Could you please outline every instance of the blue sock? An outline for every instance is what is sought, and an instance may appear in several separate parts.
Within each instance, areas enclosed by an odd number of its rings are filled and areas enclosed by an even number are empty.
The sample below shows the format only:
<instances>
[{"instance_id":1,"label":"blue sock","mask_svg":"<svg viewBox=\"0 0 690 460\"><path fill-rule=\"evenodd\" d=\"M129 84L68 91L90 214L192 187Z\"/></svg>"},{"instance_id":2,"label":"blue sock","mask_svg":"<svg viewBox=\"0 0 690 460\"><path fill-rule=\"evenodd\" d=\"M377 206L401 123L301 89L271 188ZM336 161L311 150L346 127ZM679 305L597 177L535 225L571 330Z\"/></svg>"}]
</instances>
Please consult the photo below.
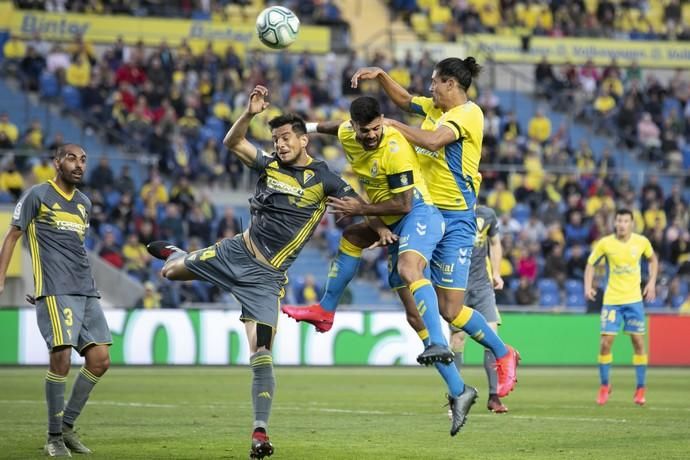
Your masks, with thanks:
<instances>
[{"instance_id":1,"label":"blue sock","mask_svg":"<svg viewBox=\"0 0 690 460\"><path fill-rule=\"evenodd\" d=\"M500 358L506 355L508 351L504 343L491 328L484 317L478 312L464 305L461 311L456 318L452 321L452 325L463 330L470 335L473 339L492 351L496 358Z\"/></svg>"},{"instance_id":2,"label":"blue sock","mask_svg":"<svg viewBox=\"0 0 690 460\"><path fill-rule=\"evenodd\" d=\"M342 237L340 244L340 249L337 256L332 262L330 268L325 292L323 297L320 302L321 306L328 311L336 311L338 303L346 287L356 274L358 269L361 256L362 249L355 246Z\"/></svg>"},{"instance_id":3,"label":"blue sock","mask_svg":"<svg viewBox=\"0 0 690 460\"><path fill-rule=\"evenodd\" d=\"M608 354L598 356L599 367L600 381L601 385L609 385L609 377L612 360L612 354L610 353Z\"/></svg>"},{"instance_id":4,"label":"blue sock","mask_svg":"<svg viewBox=\"0 0 690 460\"><path fill-rule=\"evenodd\" d=\"M430 343L438 345L447 346L447 342L442 330L439 313L438 300L434 289L431 283L428 279L421 279L410 284L409 288L414 297L417 308L428 331L429 335Z\"/></svg>"},{"instance_id":5,"label":"blue sock","mask_svg":"<svg viewBox=\"0 0 690 460\"><path fill-rule=\"evenodd\" d=\"M646 386L646 374L648 359L646 354L641 355L633 354L633 363L635 368L636 380L636 387L639 388Z\"/></svg>"},{"instance_id":6,"label":"blue sock","mask_svg":"<svg viewBox=\"0 0 690 460\"><path fill-rule=\"evenodd\" d=\"M465 386L458 369L453 365L439 363L435 363L435 366L439 373L447 384L449 396L458 397L464 390ZM427 329L417 332L425 347L430 344L429 334Z\"/></svg>"},{"instance_id":7,"label":"blue sock","mask_svg":"<svg viewBox=\"0 0 690 460\"><path fill-rule=\"evenodd\" d=\"M465 384L459 372L454 363L450 364L440 363L436 362L435 367L446 383L448 388L448 394L453 397L459 396L465 390Z\"/></svg>"}]
</instances>

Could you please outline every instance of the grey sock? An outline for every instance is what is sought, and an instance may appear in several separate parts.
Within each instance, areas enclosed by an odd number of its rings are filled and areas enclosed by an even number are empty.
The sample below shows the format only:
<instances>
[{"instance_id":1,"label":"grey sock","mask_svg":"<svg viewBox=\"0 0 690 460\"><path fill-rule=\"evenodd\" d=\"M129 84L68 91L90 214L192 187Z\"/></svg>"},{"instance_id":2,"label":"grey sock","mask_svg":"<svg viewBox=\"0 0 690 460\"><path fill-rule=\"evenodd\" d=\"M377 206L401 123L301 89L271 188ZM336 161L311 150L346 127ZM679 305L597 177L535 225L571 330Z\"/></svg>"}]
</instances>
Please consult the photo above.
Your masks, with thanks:
<instances>
[{"instance_id":1,"label":"grey sock","mask_svg":"<svg viewBox=\"0 0 690 460\"><path fill-rule=\"evenodd\" d=\"M63 415L64 407L64 396L67 377L56 374L48 370L45 379L45 392L48 415L48 433L53 434L57 434L62 432Z\"/></svg>"},{"instance_id":2,"label":"grey sock","mask_svg":"<svg viewBox=\"0 0 690 460\"><path fill-rule=\"evenodd\" d=\"M495 356L489 349L485 349L484 358L484 367L487 375L489 387L489 395L497 394L497 381L498 383L497 373L495 367L496 360Z\"/></svg>"},{"instance_id":3,"label":"grey sock","mask_svg":"<svg viewBox=\"0 0 690 460\"><path fill-rule=\"evenodd\" d=\"M273 365L272 356L270 351L260 351L250 357L250 364L253 372L252 393L252 397L255 416L254 428L262 428L267 429L275 387L275 380L273 370Z\"/></svg>"},{"instance_id":4,"label":"grey sock","mask_svg":"<svg viewBox=\"0 0 690 460\"><path fill-rule=\"evenodd\" d=\"M456 367L458 371L460 371L463 364L463 351L458 351L454 352L455 356L454 357L454 362Z\"/></svg>"},{"instance_id":5,"label":"grey sock","mask_svg":"<svg viewBox=\"0 0 690 460\"><path fill-rule=\"evenodd\" d=\"M93 388L98 382L100 378L96 376L84 367L82 367L74 383L71 395L64 412L64 422L69 425L73 426L77 418L83 409Z\"/></svg>"}]
</instances>

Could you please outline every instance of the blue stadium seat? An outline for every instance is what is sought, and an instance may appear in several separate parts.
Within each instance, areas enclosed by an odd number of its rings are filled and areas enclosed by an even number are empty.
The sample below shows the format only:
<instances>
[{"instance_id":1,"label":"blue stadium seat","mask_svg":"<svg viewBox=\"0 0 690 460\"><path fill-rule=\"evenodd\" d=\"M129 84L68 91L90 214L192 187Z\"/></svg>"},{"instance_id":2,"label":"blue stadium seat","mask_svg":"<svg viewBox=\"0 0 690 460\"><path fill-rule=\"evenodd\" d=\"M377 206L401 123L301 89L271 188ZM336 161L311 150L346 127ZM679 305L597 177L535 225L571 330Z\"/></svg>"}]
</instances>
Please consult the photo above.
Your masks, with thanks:
<instances>
[{"instance_id":1,"label":"blue stadium seat","mask_svg":"<svg viewBox=\"0 0 690 460\"><path fill-rule=\"evenodd\" d=\"M644 301L644 305L646 309L660 309L664 308L667 304L665 299L660 296L657 296L655 300L650 302Z\"/></svg>"},{"instance_id":2,"label":"blue stadium seat","mask_svg":"<svg viewBox=\"0 0 690 460\"><path fill-rule=\"evenodd\" d=\"M538 281L537 286L539 293L539 300L540 306L545 307L554 307L560 305L560 292L557 284L555 280L548 278L543 278Z\"/></svg>"},{"instance_id":3,"label":"blue stadium seat","mask_svg":"<svg viewBox=\"0 0 690 460\"><path fill-rule=\"evenodd\" d=\"M565 283L565 289L567 295L572 295L578 293L583 293L584 288L583 281L576 279L568 279Z\"/></svg>"},{"instance_id":4,"label":"blue stadium seat","mask_svg":"<svg viewBox=\"0 0 690 460\"><path fill-rule=\"evenodd\" d=\"M515 277L515 278L510 279L509 284L509 289L512 291L516 291L519 287L520 282L519 278Z\"/></svg>"},{"instance_id":5,"label":"blue stadium seat","mask_svg":"<svg viewBox=\"0 0 690 460\"><path fill-rule=\"evenodd\" d=\"M687 295L677 295L672 298L670 303L672 308L676 309L680 307L684 302Z\"/></svg>"},{"instance_id":6,"label":"blue stadium seat","mask_svg":"<svg viewBox=\"0 0 690 460\"><path fill-rule=\"evenodd\" d=\"M226 133L225 123L218 118L214 116L209 116L206 120L204 127L208 128L212 132L214 137L219 141L222 140Z\"/></svg>"},{"instance_id":7,"label":"blue stadium seat","mask_svg":"<svg viewBox=\"0 0 690 460\"><path fill-rule=\"evenodd\" d=\"M58 81L56 77L51 73L46 71L42 73L39 82L40 92L40 96L43 98L50 99L58 97L60 93L60 86Z\"/></svg>"},{"instance_id":8,"label":"blue stadium seat","mask_svg":"<svg viewBox=\"0 0 690 460\"><path fill-rule=\"evenodd\" d=\"M586 307L587 303L583 292L567 294L566 299L566 308L582 308Z\"/></svg>"},{"instance_id":9,"label":"blue stadium seat","mask_svg":"<svg viewBox=\"0 0 690 460\"><path fill-rule=\"evenodd\" d=\"M689 169L690 169L690 145L689 145L684 148L683 153L683 160L684 168Z\"/></svg>"},{"instance_id":10,"label":"blue stadium seat","mask_svg":"<svg viewBox=\"0 0 690 460\"><path fill-rule=\"evenodd\" d=\"M512 210L512 217L516 219L519 223L524 224L530 218L531 214L531 208L527 205L522 203L518 203Z\"/></svg>"},{"instance_id":11,"label":"blue stadium seat","mask_svg":"<svg viewBox=\"0 0 690 460\"><path fill-rule=\"evenodd\" d=\"M79 91L75 88L71 86L67 85L62 88L62 99L65 106L69 110L75 111L81 109L81 95Z\"/></svg>"}]
</instances>

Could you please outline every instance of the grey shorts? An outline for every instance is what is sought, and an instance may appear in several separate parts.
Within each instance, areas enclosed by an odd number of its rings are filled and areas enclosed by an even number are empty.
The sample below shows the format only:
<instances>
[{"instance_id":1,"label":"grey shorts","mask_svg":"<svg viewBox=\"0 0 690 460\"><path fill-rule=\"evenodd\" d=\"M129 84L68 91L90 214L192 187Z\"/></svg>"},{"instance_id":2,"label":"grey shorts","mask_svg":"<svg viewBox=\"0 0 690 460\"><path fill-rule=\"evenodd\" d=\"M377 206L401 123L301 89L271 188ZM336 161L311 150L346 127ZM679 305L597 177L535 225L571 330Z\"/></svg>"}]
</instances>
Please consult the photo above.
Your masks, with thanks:
<instances>
[{"instance_id":1,"label":"grey shorts","mask_svg":"<svg viewBox=\"0 0 690 460\"><path fill-rule=\"evenodd\" d=\"M268 325L275 328L278 320L280 301L284 294L284 287L287 281L286 274L261 263L256 260L247 248L241 234L231 239L224 239L212 246L188 254L184 260L186 268L202 279L230 292L236 297L242 308L241 321L249 320Z\"/></svg>"},{"instance_id":2,"label":"grey shorts","mask_svg":"<svg viewBox=\"0 0 690 460\"><path fill-rule=\"evenodd\" d=\"M484 316L487 322L495 322L500 325L501 323L501 318L497 308L495 294L494 290L491 288L479 288L481 289L468 290L465 292L464 305L470 307ZM461 330L451 325L449 330L456 332Z\"/></svg>"},{"instance_id":3,"label":"grey shorts","mask_svg":"<svg viewBox=\"0 0 690 460\"><path fill-rule=\"evenodd\" d=\"M50 351L56 347L68 345L73 347L82 355L87 347L94 344L103 345L111 345L112 337L98 298L92 297L69 295L44 296L36 300L37 321L39 329Z\"/></svg>"}]
</instances>

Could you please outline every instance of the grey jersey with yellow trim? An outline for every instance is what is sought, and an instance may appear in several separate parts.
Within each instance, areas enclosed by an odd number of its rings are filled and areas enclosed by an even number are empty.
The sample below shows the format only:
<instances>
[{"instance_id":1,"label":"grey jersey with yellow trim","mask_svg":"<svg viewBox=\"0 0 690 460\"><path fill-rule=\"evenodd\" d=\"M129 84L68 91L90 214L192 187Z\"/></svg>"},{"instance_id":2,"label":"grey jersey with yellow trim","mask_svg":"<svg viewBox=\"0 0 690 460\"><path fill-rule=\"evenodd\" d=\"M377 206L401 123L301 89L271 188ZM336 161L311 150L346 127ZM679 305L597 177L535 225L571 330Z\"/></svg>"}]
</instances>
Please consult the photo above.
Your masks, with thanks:
<instances>
[{"instance_id":1,"label":"grey jersey with yellow trim","mask_svg":"<svg viewBox=\"0 0 690 460\"><path fill-rule=\"evenodd\" d=\"M32 260L32 268L35 285L35 296L38 298L51 295L74 295L99 297L93 277L84 242L89 225L89 217L91 209L91 201L77 189L69 196L59 189L53 181L32 186L21 198L14 210L12 224L24 232L27 238Z\"/></svg>"},{"instance_id":2,"label":"grey jersey with yellow trim","mask_svg":"<svg viewBox=\"0 0 690 460\"><path fill-rule=\"evenodd\" d=\"M489 264L488 260L489 248L489 239L499 233L499 223L496 215L493 209L481 205L476 207L475 211L477 227L477 231L472 252L470 271L468 281L468 285L469 289L474 289L485 286L492 288L492 284L489 275Z\"/></svg>"}]
</instances>

